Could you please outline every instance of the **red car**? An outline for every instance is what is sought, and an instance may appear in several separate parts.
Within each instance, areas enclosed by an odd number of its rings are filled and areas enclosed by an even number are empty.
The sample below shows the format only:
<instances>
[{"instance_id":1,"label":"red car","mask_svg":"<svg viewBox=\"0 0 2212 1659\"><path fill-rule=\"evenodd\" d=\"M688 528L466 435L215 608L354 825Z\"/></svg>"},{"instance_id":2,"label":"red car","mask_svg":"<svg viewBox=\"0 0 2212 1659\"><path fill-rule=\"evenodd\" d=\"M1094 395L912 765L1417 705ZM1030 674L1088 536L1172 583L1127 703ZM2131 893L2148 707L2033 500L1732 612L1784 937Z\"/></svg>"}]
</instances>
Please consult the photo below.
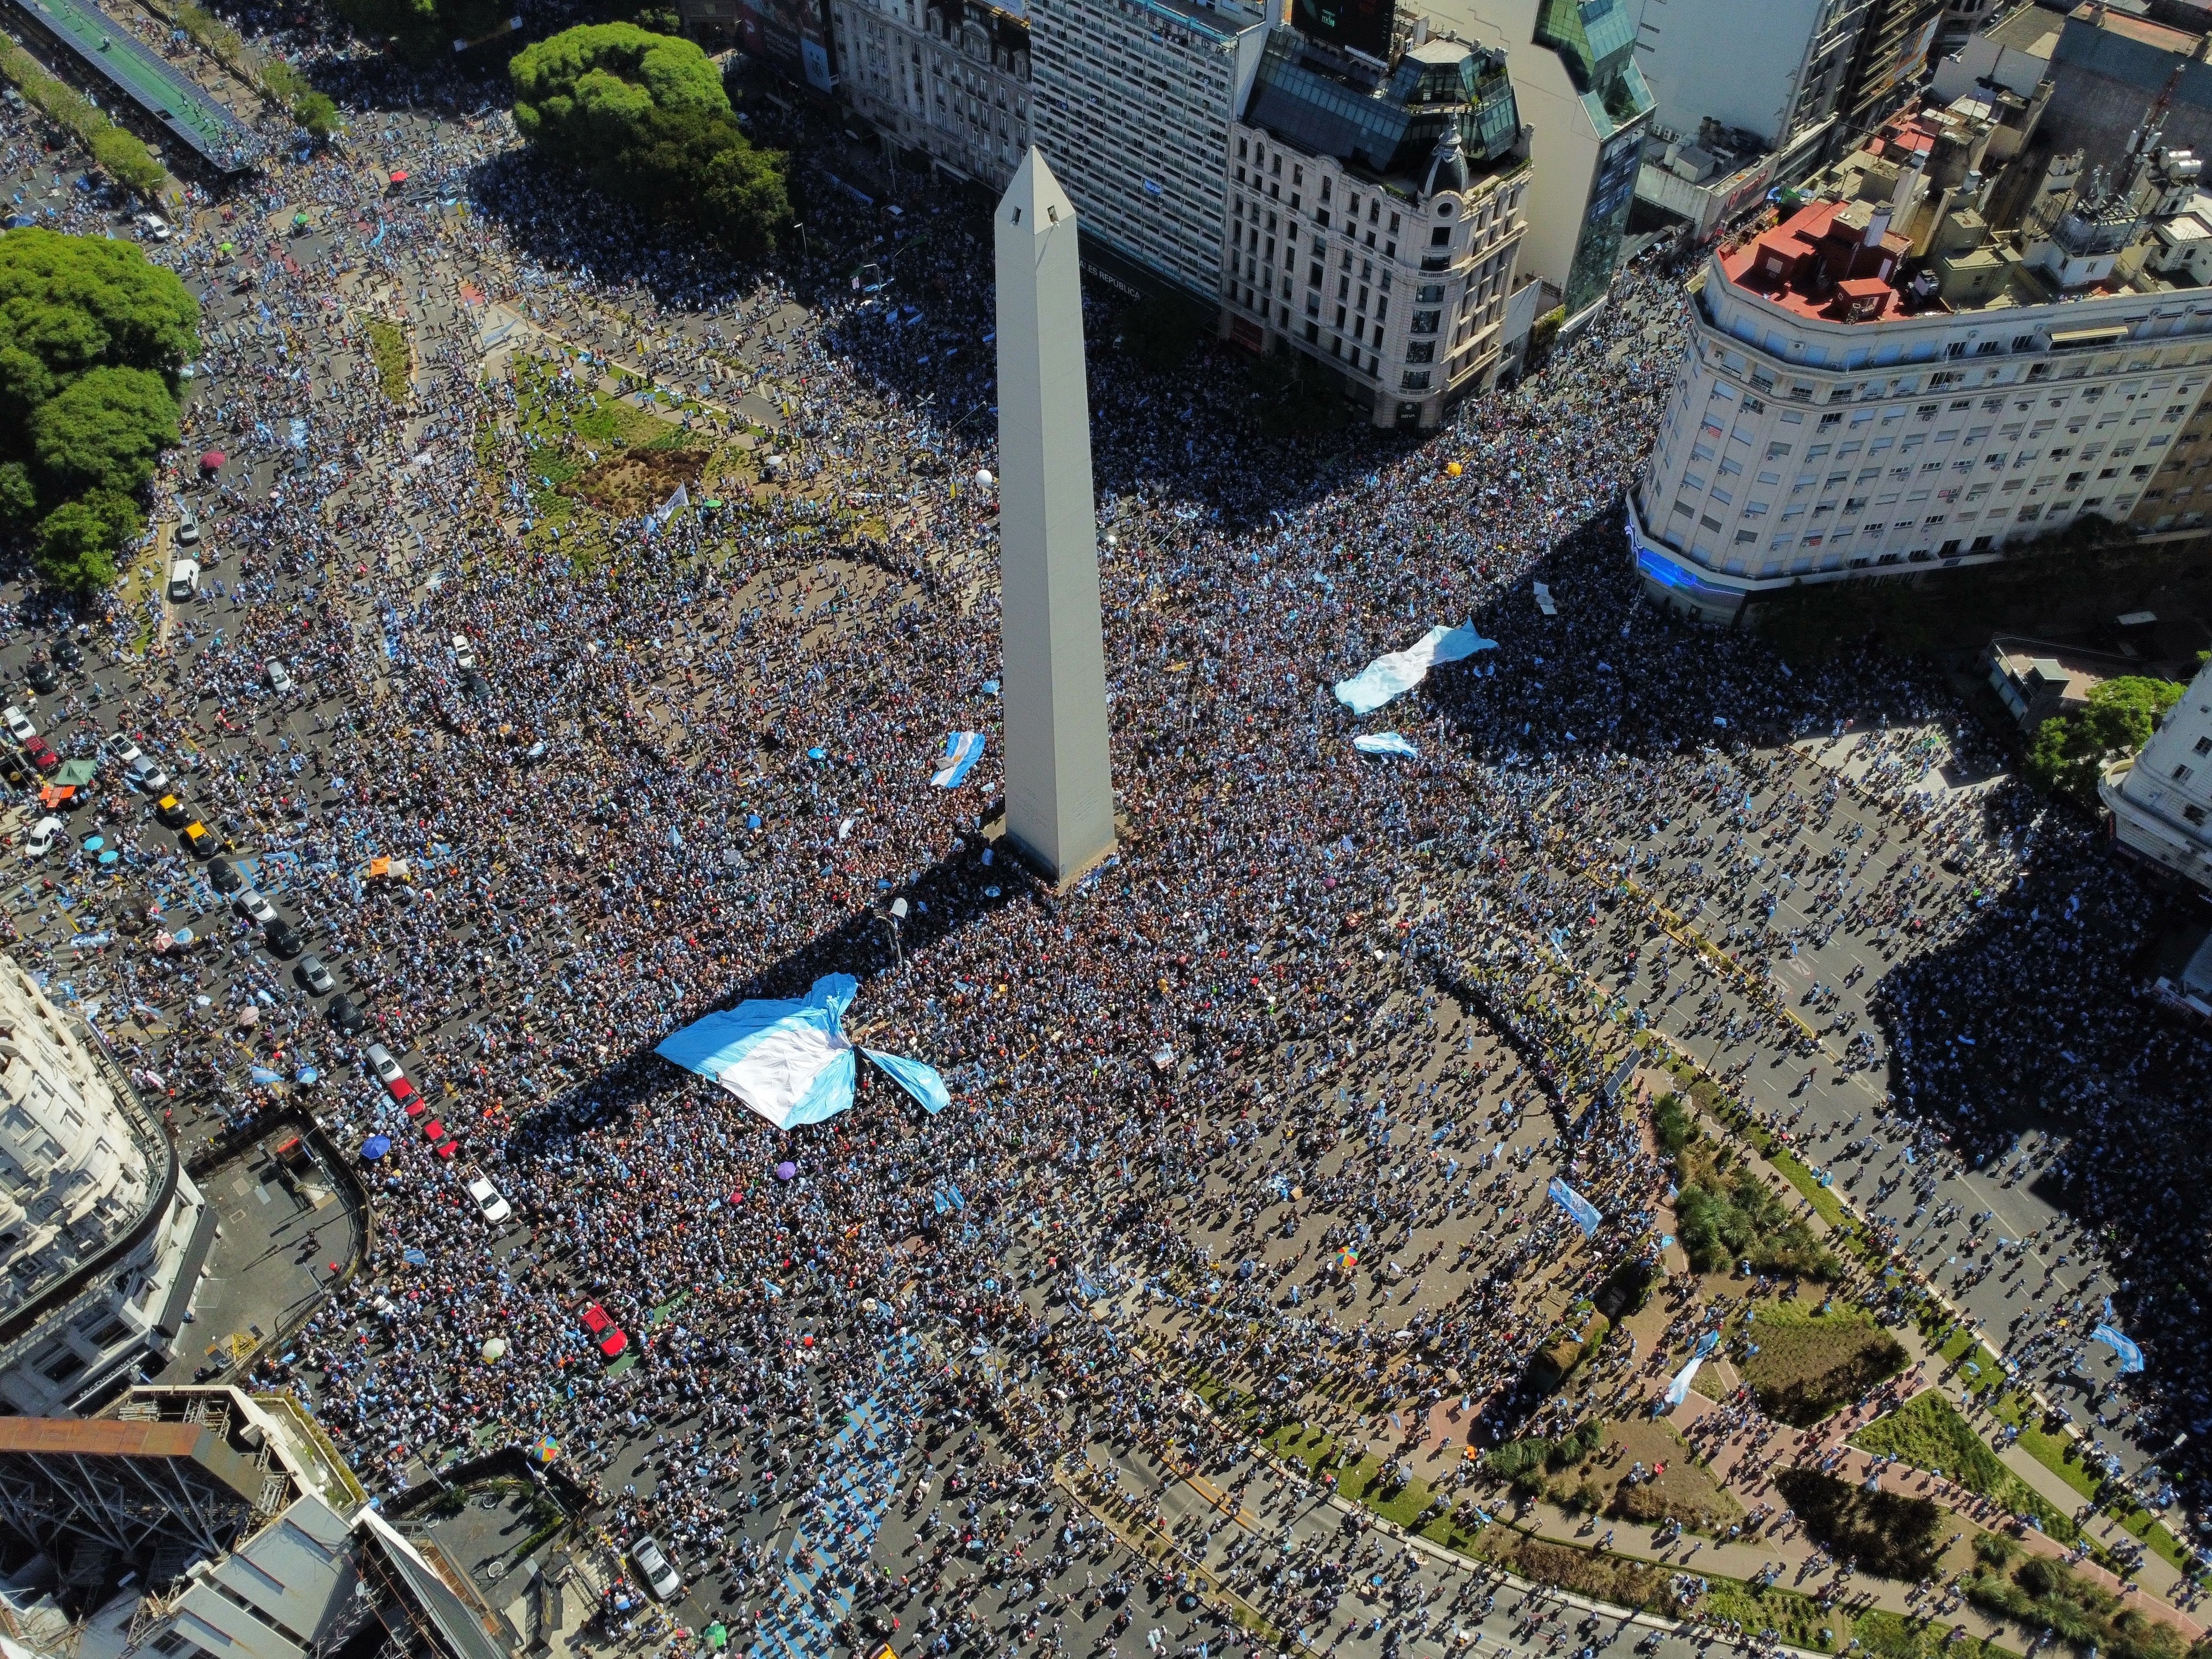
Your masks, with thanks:
<instances>
[{"instance_id":1,"label":"red car","mask_svg":"<svg viewBox=\"0 0 2212 1659\"><path fill-rule=\"evenodd\" d=\"M33 736L25 742L24 748L26 754L40 771L52 771L60 765L60 758L42 737Z\"/></svg>"},{"instance_id":2,"label":"red car","mask_svg":"<svg viewBox=\"0 0 2212 1659\"><path fill-rule=\"evenodd\" d=\"M611 1361L627 1351L628 1337L599 1304L592 1302L586 1304L580 1314L580 1321L605 1359Z\"/></svg>"},{"instance_id":3,"label":"red car","mask_svg":"<svg viewBox=\"0 0 2212 1659\"><path fill-rule=\"evenodd\" d=\"M437 1156L443 1160L451 1161L457 1154L459 1145L457 1139L448 1139L437 1145L434 1149Z\"/></svg>"},{"instance_id":4,"label":"red car","mask_svg":"<svg viewBox=\"0 0 2212 1659\"><path fill-rule=\"evenodd\" d=\"M434 1145L445 1138L445 1127L441 1121L432 1118L420 1126L425 1139Z\"/></svg>"}]
</instances>

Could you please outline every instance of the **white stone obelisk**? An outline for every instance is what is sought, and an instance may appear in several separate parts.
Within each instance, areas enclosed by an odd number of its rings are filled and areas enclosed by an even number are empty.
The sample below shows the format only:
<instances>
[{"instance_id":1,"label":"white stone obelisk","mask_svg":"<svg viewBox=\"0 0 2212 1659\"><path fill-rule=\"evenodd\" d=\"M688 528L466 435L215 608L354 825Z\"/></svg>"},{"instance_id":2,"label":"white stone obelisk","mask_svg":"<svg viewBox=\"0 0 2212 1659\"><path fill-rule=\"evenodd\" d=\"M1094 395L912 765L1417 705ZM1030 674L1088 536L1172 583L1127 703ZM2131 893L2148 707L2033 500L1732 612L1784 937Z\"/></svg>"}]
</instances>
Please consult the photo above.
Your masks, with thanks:
<instances>
[{"instance_id":1,"label":"white stone obelisk","mask_svg":"<svg viewBox=\"0 0 2212 1659\"><path fill-rule=\"evenodd\" d=\"M1006 835L1027 860L1057 884L1070 882L1110 854L1115 841L1075 212L1038 149L1032 146L997 207L995 236Z\"/></svg>"}]
</instances>

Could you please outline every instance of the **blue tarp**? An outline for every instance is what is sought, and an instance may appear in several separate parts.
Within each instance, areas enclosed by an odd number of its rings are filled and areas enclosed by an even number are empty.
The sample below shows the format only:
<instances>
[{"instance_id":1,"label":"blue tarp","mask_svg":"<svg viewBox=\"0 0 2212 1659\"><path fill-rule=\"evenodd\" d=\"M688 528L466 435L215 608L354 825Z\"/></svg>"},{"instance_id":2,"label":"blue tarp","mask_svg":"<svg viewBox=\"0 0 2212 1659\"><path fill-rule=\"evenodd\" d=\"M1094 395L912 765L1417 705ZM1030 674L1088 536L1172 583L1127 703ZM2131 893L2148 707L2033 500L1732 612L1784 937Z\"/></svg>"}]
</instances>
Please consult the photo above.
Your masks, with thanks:
<instances>
[{"instance_id":1,"label":"blue tarp","mask_svg":"<svg viewBox=\"0 0 2212 1659\"><path fill-rule=\"evenodd\" d=\"M842 1021L859 988L848 975L831 975L817 981L804 1000L751 1000L703 1018L663 1040L655 1051L672 1061L715 1082L780 1129L823 1121L852 1106L855 1084L855 1048L842 1030ZM933 1113L950 1102L939 1073L920 1060L871 1052L869 1056L900 1086Z\"/></svg>"},{"instance_id":2,"label":"blue tarp","mask_svg":"<svg viewBox=\"0 0 2212 1659\"><path fill-rule=\"evenodd\" d=\"M1368 714L1420 683L1431 666L1460 659L1482 650L1496 648L1496 642L1477 635L1471 623L1454 629L1436 626L1407 649L1376 658L1357 675L1334 686L1335 696L1357 714Z\"/></svg>"}]
</instances>

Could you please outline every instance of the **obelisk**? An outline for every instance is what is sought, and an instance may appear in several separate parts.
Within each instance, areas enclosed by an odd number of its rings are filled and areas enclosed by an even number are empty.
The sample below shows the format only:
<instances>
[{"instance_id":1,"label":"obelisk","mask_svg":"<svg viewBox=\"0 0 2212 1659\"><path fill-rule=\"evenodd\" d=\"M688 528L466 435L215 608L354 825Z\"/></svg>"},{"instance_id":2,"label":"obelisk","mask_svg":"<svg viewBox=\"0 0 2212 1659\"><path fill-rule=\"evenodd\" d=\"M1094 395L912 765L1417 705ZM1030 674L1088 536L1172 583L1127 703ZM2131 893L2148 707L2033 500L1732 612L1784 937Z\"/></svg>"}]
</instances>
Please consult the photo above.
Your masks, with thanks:
<instances>
[{"instance_id":1,"label":"obelisk","mask_svg":"<svg viewBox=\"0 0 2212 1659\"><path fill-rule=\"evenodd\" d=\"M1115 843L1075 211L1037 149L1031 147L996 209L995 247L1006 836L1028 860L1057 884L1068 883L1109 856Z\"/></svg>"}]
</instances>

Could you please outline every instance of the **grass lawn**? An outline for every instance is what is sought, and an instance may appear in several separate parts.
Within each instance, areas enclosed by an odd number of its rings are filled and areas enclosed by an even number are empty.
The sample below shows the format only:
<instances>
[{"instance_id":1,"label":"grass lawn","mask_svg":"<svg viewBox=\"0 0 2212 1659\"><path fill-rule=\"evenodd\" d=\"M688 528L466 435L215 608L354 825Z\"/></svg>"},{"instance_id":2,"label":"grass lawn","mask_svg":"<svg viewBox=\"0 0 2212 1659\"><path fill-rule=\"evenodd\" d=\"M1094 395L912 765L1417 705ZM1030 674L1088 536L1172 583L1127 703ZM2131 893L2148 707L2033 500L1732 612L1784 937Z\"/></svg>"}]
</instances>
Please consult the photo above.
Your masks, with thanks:
<instances>
[{"instance_id":1,"label":"grass lawn","mask_svg":"<svg viewBox=\"0 0 2212 1659\"><path fill-rule=\"evenodd\" d=\"M392 403L404 404L409 401L411 381L412 353L405 328L384 319L370 317L365 322L380 388Z\"/></svg>"},{"instance_id":2,"label":"grass lawn","mask_svg":"<svg viewBox=\"0 0 2212 1659\"><path fill-rule=\"evenodd\" d=\"M1802 1428L1812 1425L1903 1369L1907 1357L1901 1344L1856 1310L1837 1309L1822 1315L1782 1304L1765 1304L1757 1310L1747 1332L1747 1345L1759 1348L1735 1361L1764 1412L1779 1420Z\"/></svg>"},{"instance_id":3,"label":"grass lawn","mask_svg":"<svg viewBox=\"0 0 2212 1659\"><path fill-rule=\"evenodd\" d=\"M2070 1516L2046 1500L2004 1463L1965 1419L1940 1394L1929 1389L1854 1433L1850 1443L1863 1449L1887 1455L1943 1475L2016 1514L2033 1514L2045 1534L2070 1545L2079 1535Z\"/></svg>"},{"instance_id":4,"label":"grass lawn","mask_svg":"<svg viewBox=\"0 0 2212 1659\"><path fill-rule=\"evenodd\" d=\"M1601 1448L1591 1455L1553 1474L1547 1486L1553 1500L1632 1522L1656 1523L1671 1517L1688 1529L1717 1536L1743 1518L1745 1510L1694 1458L1688 1445L1668 1423L1644 1419L1604 1423ZM1648 1471L1664 1464L1663 1474L1631 1485L1626 1479L1633 1464L1641 1462Z\"/></svg>"}]
</instances>

